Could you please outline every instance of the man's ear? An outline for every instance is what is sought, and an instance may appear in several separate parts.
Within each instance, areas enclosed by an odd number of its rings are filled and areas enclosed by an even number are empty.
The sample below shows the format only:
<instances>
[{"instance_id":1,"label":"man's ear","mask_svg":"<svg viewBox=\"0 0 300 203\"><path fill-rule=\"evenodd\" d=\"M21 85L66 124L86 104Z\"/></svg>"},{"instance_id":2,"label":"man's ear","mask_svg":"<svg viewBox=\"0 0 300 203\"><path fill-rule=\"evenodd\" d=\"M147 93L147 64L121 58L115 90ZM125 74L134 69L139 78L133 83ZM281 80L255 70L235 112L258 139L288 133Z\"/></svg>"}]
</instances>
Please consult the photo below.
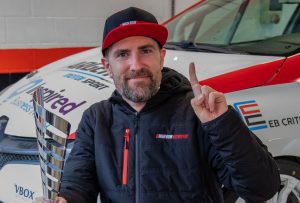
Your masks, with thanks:
<instances>
[{"instance_id":1,"label":"man's ear","mask_svg":"<svg viewBox=\"0 0 300 203\"><path fill-rule=\"evenodd\" d=\"M112 79L112 74L110 68L109 62L107 58L103 57L101 60L102 63L105 69L109 74L109 75Z\"/></svg>"}]
</instances>

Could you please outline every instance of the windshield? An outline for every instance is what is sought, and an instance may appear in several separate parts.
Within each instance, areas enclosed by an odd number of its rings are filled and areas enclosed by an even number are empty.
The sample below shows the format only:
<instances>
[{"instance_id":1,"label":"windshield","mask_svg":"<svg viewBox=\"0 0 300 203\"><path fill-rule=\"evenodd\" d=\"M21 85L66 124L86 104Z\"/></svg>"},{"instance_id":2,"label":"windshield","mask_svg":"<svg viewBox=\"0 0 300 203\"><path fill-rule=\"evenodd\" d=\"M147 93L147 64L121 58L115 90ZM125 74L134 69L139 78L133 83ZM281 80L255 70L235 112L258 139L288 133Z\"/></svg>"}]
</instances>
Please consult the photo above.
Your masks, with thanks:
<instances>
[{"instance_id":1,"label":"windshield","mask_svg":"<svg viewBox=\"0 0 300 203\"><path fill-rule=\"evenodd\" d=\"M229 53L242 53L266 55L280 55L284 56L299 52L300 42L300 17L299 0L208 0L182 14L165 24L169 32L168 42L165 48L176 49L180 49L198 51L205 51Z\"/></svg>"}]
</instances>

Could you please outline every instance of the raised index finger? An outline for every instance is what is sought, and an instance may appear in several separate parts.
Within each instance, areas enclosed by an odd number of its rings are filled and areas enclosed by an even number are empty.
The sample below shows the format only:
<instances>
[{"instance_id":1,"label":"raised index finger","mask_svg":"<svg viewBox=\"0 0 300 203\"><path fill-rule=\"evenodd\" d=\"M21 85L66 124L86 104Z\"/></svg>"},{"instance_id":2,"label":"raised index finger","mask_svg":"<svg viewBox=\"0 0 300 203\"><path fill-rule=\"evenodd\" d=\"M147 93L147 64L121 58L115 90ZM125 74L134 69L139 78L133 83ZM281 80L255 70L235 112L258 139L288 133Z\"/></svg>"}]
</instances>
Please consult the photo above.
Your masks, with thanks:
<instances>
[{"instance_id":1,"label":"raised index finger","mask_svg":"<svg viewBox=\"0 0 300 203\"><path fill-rule=\"evenodd\" d=\"M197 78L195 69L195 65L193 62L189 64L189 71L190 81L194 94L195 98L196 97L202 94L201 87Z\"/></svg>"}]
</instances>

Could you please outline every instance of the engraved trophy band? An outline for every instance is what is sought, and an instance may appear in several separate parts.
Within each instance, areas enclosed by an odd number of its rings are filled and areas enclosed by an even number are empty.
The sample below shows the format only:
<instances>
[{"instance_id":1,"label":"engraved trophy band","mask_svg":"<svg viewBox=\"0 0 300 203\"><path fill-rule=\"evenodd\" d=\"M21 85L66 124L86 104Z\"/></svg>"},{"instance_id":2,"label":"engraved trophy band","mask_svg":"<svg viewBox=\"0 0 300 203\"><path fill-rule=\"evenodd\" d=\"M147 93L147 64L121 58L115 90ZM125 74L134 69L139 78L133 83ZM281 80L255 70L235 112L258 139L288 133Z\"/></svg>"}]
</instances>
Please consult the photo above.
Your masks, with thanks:
<instances>
[{"instance_id":1,"label":"engraved trophy band","mask_svg":"<svg viewBox=\"0 0 300 203\"><path fill-rule=\"evenodd\" d=\"M60 186L63 169L64 165L67 146L67 140L70 130L71 126L69 122L44 108L44 92L42 86L36 89L33 95L34 116L35 118L38 152L40 163L41 174L43 191L43 200L47 202L53 202L59 193Z\"/></svg>"}]
</instances>

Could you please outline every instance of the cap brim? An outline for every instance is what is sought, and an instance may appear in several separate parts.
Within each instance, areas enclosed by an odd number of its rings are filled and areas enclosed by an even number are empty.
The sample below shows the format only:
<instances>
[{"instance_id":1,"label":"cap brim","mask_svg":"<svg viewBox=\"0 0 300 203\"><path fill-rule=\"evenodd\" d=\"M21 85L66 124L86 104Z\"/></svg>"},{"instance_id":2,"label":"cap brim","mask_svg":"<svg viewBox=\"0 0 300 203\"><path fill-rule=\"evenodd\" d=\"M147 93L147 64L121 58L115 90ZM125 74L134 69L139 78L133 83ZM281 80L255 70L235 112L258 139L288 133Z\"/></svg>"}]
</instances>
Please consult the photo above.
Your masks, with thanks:
<instances>
[{"instance_id":1,"label":"cap brim","mask_svg":"<svg viewBox=\"0 0 300 203\"><path fill-rule=\"evenodd\" d=\"M133 36L143 36L152 38L156 40L162 46L165 44L168 36L168 30L163 26L159 24L151 23L138 23L136 24L132 24L118 27L109 32L105 38L102 45L102 51L103 51L113 44L125 38Z\"/></svg>"}]
</instances>

